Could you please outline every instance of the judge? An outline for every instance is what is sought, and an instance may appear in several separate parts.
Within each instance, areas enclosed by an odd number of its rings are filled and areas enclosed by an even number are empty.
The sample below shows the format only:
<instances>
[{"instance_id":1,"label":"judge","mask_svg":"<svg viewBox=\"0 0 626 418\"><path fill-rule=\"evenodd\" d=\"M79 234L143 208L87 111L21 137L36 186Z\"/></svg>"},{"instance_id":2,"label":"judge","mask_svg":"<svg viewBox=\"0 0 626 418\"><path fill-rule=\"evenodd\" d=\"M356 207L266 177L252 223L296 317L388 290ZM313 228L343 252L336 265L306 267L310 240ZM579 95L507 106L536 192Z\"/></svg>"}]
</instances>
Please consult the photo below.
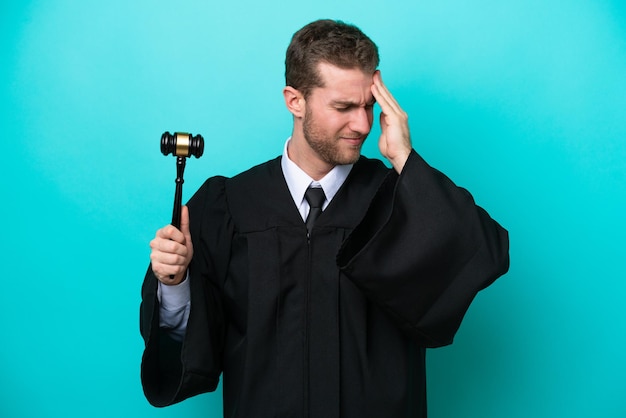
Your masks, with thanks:
<instances>
[{"instance_id":1,"label":"judge","mask_svg":"<svg viewBox=\"0 0 626 418\"><path fill-rule=\"evenodd\" d=\"M426 417L425 348L449 345L475 295L508 270L508 233L474 202L470 194L426 163L412 147L406 115L382 81L377 46L355 26L327 19L311 23L295 33L287 50L284 101L293 118L293 131L280 156L231 178L210 177L182 210L181 230L169 225L158 230L151 244L151 262L142 288L141 331L146 344L142 364L142 381L146 397L154 406L166 406L215 389L222 376L224 417L309 417L313 418ZM381 108L379 150L392 167L360 155L361 147L374 123L373 104Z\"/></svg>"}]
</instances>

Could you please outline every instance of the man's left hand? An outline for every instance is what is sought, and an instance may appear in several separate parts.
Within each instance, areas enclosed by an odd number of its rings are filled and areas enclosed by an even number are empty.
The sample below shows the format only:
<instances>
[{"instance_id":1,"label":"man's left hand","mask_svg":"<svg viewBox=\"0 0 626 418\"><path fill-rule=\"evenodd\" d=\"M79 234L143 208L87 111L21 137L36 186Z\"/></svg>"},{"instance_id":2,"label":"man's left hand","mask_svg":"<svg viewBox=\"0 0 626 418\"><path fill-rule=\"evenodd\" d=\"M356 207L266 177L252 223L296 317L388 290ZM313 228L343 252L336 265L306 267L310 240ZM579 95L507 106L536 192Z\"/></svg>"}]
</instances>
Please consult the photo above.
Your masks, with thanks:
<instances>
[{"instance_id":1,"label":"man's left hand","mask_svg":"<svg viewBox=\"0 0 626 418\"><path fill-rule=\"evenodd\" d=\"M379 148L381 153L392 165L398 174L400 174L407 160L412 148L408 124L408 116L402 109L384 84L379 69L374 73L372 89L372 92L381 109L380 121L381 129L381 135L379 139Z\"/></svg>"}]
</instances>

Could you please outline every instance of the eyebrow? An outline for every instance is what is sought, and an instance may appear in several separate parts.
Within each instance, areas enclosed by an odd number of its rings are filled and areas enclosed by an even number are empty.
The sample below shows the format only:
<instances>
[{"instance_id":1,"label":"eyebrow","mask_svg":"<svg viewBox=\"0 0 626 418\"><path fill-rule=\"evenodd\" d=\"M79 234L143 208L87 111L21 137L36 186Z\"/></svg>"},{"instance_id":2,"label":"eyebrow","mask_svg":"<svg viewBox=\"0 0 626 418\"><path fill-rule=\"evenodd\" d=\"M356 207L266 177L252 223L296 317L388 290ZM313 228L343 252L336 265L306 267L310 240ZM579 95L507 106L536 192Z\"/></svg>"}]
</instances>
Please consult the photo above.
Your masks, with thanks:
<instances>
[{"instance_id":1,"label":"eyebrow","mask_svg":"<svg viewBox=\"0 0 626 418\"><path fill-rule=\"evenodd\" d=\"M335 106L347 106L345 107L359 106L359 104L355 102L347 100L334 100L330 103ZM373 99L365 104L367 106L373 106L376 102L376 98L371 98Z\"/></svg>"}]
</instances>

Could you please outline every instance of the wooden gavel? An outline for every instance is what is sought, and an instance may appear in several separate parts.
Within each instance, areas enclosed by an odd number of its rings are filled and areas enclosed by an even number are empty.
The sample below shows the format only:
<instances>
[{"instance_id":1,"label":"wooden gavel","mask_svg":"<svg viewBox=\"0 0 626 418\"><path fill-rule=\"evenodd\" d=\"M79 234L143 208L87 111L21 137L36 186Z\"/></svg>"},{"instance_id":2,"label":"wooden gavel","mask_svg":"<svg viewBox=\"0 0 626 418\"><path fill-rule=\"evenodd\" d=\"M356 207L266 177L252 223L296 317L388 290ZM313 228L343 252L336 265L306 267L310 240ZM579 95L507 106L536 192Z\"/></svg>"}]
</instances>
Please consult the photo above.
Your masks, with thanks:
<instances>
[{"instance_id":1,"label":"wooden gavel","mask_svg":"<svg viewBox=\"0 0 626 418\"><path fill-rule=\"evenodd\" d=\"M177 132L172 135L170 132L164 132L161 138L161 152L165 155L172 154L177 157L177 168L176 189L175 193L172 220L171 224L180 230L181 216L182 194L182 188L184 181L184 171L186 163L186 158L192 155L199 159L202 156L204 148L204 138L200 135L192 136L192 134Z\"/></svg>"}]
</instances>

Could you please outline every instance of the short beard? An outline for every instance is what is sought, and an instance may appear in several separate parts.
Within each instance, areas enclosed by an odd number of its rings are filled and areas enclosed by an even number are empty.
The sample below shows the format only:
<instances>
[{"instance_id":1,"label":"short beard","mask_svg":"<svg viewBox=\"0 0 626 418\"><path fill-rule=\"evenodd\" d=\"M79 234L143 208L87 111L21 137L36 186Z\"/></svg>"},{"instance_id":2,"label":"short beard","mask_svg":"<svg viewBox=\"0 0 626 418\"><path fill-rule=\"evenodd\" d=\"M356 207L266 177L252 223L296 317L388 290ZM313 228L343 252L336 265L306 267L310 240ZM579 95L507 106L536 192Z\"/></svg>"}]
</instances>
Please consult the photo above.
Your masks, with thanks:
<instances>
[{"instance_id":1,"label":"short beard","mask_svg":"<svg viewBox=\"0 0 626 418\"><path fill-rule=\"evenodd\" d=\"M360 152L362 143L357 147L353 147L356 152L343 155L339 146L340 138L328 138L325 133L317 127L312 114L308 108L306 108L303 124L303 135L308 144L324 162L334 166L352 164L356 163L360 157Z\"/></svg>"}]
</instances>

